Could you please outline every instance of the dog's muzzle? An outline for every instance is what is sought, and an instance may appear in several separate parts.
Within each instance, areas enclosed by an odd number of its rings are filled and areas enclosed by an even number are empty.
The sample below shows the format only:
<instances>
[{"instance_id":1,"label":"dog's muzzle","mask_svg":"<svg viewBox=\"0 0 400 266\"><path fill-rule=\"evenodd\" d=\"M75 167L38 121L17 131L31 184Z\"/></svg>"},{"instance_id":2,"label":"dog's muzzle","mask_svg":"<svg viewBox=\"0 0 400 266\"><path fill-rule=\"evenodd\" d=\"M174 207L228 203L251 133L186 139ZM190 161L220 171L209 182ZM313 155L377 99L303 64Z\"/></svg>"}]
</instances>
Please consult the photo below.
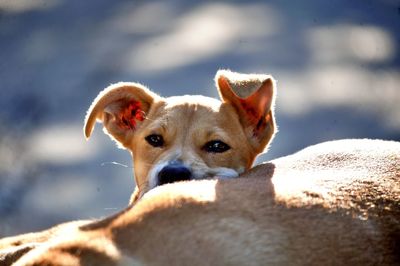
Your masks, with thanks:
<instances>
[{"instance_id":1,"label":"dog's muzzle","mask_svg":"<svg viewBox=\"0 0 400 266\"><path fill-rule=\"evenodd\" d=\"M161 170L158 174L158 185L162 185L164 184L171 183L179 181L183 181L192 179L192 174L191 170L187 167L180 161L172 161L167 165L161 169Z\"/></svg>"}]
</instances>

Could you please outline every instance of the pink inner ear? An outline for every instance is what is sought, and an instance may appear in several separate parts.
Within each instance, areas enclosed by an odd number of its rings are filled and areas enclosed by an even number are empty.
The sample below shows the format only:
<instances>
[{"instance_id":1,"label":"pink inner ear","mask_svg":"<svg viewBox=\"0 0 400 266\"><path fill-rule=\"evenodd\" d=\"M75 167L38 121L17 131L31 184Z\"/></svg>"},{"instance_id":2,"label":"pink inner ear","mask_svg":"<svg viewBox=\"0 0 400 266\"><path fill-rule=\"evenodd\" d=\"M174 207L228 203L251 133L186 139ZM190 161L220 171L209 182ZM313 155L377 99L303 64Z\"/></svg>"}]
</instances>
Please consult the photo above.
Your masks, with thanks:
<instances>
[{"instance_id":1,"label":"pink inner ear","mask_svg":"<svg viewBox=\"0 0 400 266\"><path fill-rule=\"evenodd\" d=\"M141 109L141 102L137 101L131 101L124 107L118 115L117 120L118 118L118 126L123 129L129 130L130 129L135 129L137 121L143 121L145 118L145 114Z\"/></svg>"},{"instance_id":2,"label":"pink inner ear","mask_svg":"<svg viewBox=\"0 0 400 266\"><path fill-rule=\"evenodd\" d=\"M244 109L247 114L249 119L252 121L258 122L259 119L265 117L270 109L271 105L272 91L264 85L256 92L247 98L245 99L239 99L241 107Z\"/></svg>"},{"instance_id":3,"label":"pink inner ear","mask_svg":"<svg viewBox=\"0 0 400 266\"><path fill-rule=\"evenodd\" d=\"M265 128L267 124L270 119L269 111L271 107L272 91L270 87L265 83L258 91L254 93L245 99L239 99L241 107L246 113L248 122L253 125L253 136L257 136L261 134L261 133Z\"/></svg>"},{"instance_id":4,"label":"pink inner ear","mask_svg":"<svg viewBox=\"0 0 400 266\"><path fill-rule=\"evenodd\" d=\"M240 104L241 108L245 111L248 120L253 123L257 121L260 117L260 113L258 109L258 106L254 106L251 102L246 99L239 99Z\"/></svg>"}]
</instances>

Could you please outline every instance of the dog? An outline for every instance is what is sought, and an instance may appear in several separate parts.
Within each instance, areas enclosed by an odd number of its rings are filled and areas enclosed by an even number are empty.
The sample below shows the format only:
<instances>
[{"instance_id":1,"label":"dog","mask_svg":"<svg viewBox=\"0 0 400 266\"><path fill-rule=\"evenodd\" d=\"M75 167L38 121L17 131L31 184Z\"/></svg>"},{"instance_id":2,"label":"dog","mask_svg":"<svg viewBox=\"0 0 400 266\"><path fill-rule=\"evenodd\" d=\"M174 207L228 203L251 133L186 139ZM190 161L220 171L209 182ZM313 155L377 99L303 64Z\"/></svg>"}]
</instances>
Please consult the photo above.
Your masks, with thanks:
<instances>
[{"instance_id":1,"label":"dog","mask_svg":"<svg viewBox=\"0 0 400 266\"><path fill-rule=\"evenodd\" d=\"M96 120L103 122L105 131L121 145L131 151L134 159L137 187L127 208L107 218L96 220L71 221L43 231L0 239L0 264L20 266L47 265L268 265L395 265L399 263L400 215L400 142L369 140L346 140L323 143L305 149L297 153L265 163L249 169L257 154L265 149L276 131L273 113L275 81L267 75L246 75L220 70L215 78L222 102L217 102L208 98L196 99L190 96L163 99L137 83L119 83L108 88L97 97L86 116L85 135L89 138ZM198 180L213 177L228 177L206 180Z\"/></svg>"},{"instance_id":2,"label":"dog","mask_svg":"<svg viewBox=\"0 0 400 266\"><path fill-rule=\"evenodd\" d=\"M97 120L103 123L105 132L121 146L131 152L133 159L136 188L131 200L133 202L158 185L180 181L213 178L231 178L243 173L251 167L257 155L265 150L275 133L274 106L276 82L271 75L242 74L226 70L219 70L214 78L222 101L202 96L179 96L162 98L139 83L119 83L111 85L99 94L87 112L84 129L85 137L89 138Z\"/></svg>"},{"instance_id":3,"label":"dog","mask_svg":"<svg viewBox=\"0 0 400 266\"><path fill-rule=\"evenodd\" d=\"M150 190L138 201L115 215L95 221L75 221L57 226L46 231L7 238L0 240L0 264L17 266L62 265L68 266L101 265L398 265L400 261L399 249L400 229L400 142L362 139L332 141L309 147L297 153L255 166L238 178L228 179L194 180L163 185Z\"/></svg>"}]
</instances>

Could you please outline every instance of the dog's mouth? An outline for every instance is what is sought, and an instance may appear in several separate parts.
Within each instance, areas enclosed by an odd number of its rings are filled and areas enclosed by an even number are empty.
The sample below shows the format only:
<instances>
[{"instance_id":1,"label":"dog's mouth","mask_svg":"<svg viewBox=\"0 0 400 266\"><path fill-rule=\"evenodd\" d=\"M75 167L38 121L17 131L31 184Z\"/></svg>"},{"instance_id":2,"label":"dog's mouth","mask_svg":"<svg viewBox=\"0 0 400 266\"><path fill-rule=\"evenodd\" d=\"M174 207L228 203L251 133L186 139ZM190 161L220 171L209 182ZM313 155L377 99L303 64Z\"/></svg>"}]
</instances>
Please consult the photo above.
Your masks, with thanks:
<instances>
[{"instance_id":1,"label":"dog's mouth","mask_svg":"<svg viewBox=\"0 0 400 266\"><path fill-rule=\"evenodd\" d=\"M229 168L223 167L217 167L213 168L205 167L189 167L180 161L172 161L156 165L150 172L149 175L148 182L139 187L140 191L144 193L158 186L177 182L193 180L207 179L211 179L215 178L220 179L228 179L238 177L238 175L245 171L241 169L237 170Z\"/></svg>"},{"instance_id":2,"label":"dog's mouth","mask_svg":"<svg viewBox=\"0 0 400 266\"><path fill-rule=\"evenodd\" d=\"M155 187L167 184L184 181L207 179L227 179L236 178L246 170L243 168L235 169L224 167L216 167L212 168L202 165L198 165L190 167L180 161L168 161L166 162L160 163L154 166L153 169L149 172L148 177L144 183L138 184L139 193L138 196L139 199L146 193Z\"/></svg>"}]
</instances>

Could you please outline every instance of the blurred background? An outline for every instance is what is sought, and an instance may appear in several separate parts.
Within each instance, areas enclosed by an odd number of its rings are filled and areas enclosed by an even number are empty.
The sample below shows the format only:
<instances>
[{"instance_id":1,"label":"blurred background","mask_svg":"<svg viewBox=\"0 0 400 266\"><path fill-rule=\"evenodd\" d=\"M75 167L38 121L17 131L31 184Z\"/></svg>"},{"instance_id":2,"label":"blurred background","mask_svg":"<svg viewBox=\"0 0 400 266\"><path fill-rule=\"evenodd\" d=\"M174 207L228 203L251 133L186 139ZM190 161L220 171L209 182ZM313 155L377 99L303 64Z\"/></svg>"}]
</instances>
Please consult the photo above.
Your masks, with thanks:
<instances>
[{"instance_id":1,"label":"blurred background","mask_svg":"<svg viewBox=\"0 0 400 266\"><path fill-rule=\"evenodd\" d=\"M48 0L0 0L0 237L46 228L56 223L73 219L96 218L111 214L126 206L134 186L131 158L128 152L116 148L115 144L103 133L99 124L88 143L83 137L82 128L86 110L99 91L111 83L119 81L139 81L163 96L186 94L201 94L217 98L213 78L218 68L228 68L240 72L271 73L278 81L278 95L276 113L279 131L268 153L259 158L259 162L290 154L310 145L329 140L348 138L372 138L400 140L400 0L262 1L202 1L174 0L170 1ZM127 166L117 165L110 162L117 162Z\"/></svg>"}]
</instances>

